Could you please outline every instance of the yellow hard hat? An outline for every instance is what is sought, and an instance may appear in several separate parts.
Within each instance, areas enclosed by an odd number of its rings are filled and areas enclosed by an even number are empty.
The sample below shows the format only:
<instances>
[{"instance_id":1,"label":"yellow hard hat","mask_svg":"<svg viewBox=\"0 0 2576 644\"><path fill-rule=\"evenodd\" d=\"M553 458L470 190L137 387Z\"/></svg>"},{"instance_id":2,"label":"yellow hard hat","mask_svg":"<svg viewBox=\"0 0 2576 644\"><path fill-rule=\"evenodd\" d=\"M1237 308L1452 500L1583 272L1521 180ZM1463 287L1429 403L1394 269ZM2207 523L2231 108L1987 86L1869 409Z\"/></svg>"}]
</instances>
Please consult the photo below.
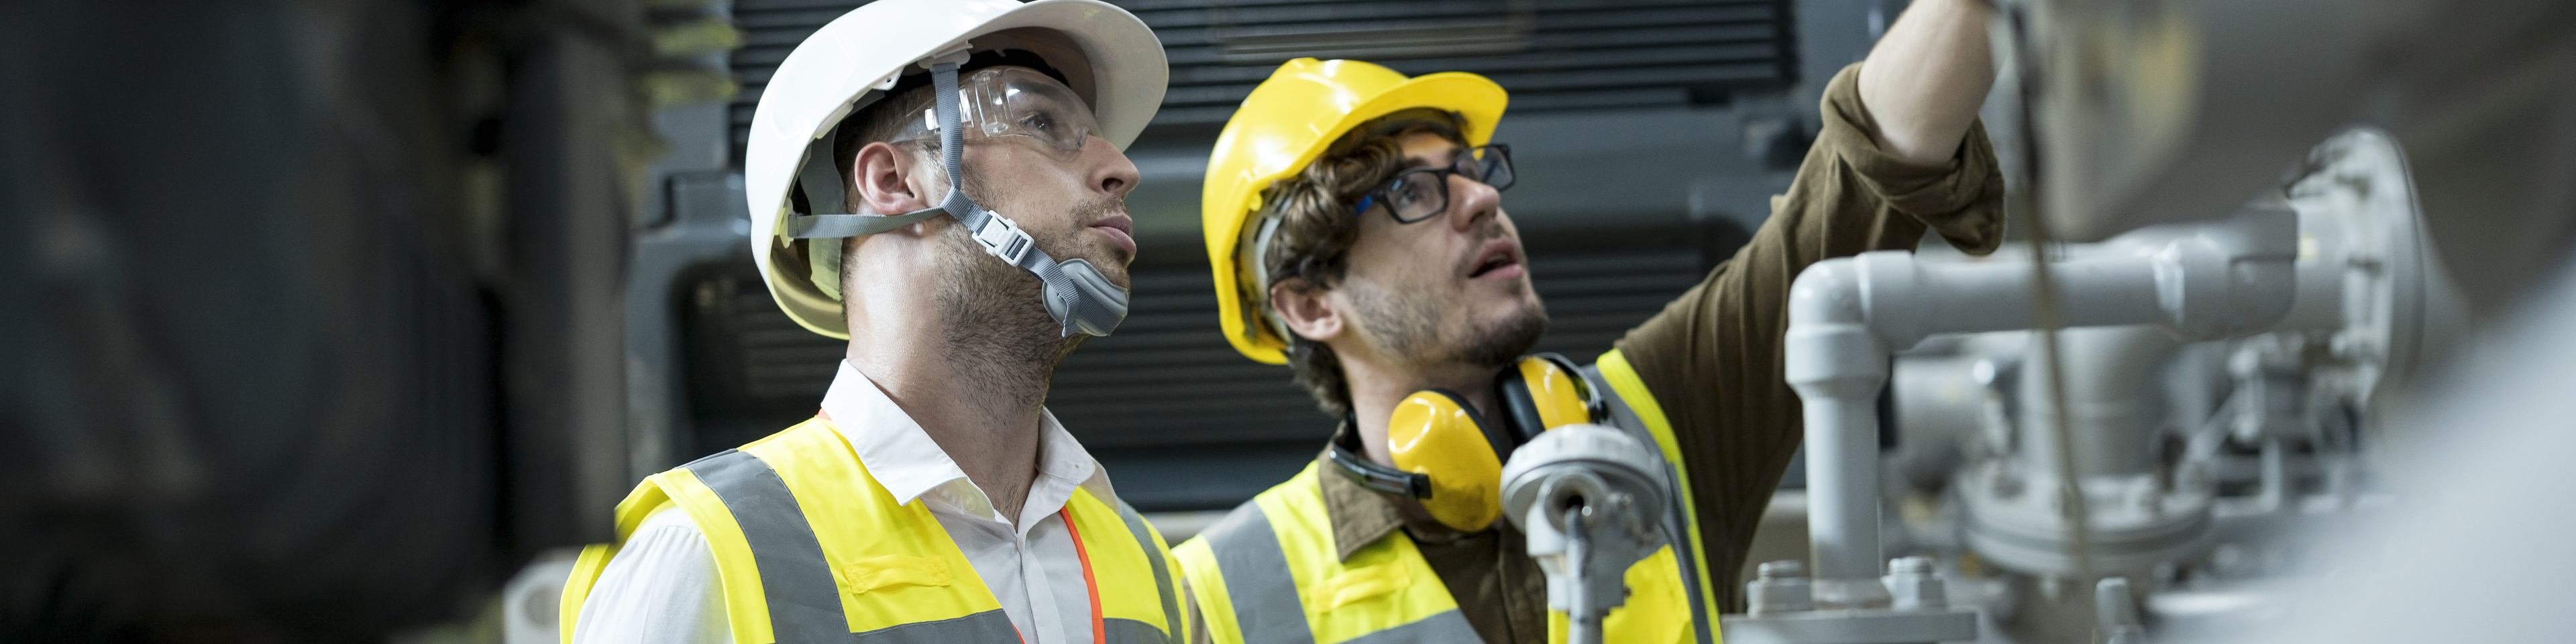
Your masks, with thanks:
<instances>
[{"instance_id":1,"label":"yellow hard hat","mask_svg":"<svg viewBox=\"0 0 2576 644\"><path fill-rule=\"evenodd\" d=\"M1448 72L1409 78L1388 68L1362 61L1303 58L1288 61L1252 91L1226 125L1216 143L1203 184L1203 227L1224 334L1234 347L1257 362L1284 364L1287 342L1248 305L1268 284L1246 284L1243 276L1259 272L1243 263L1255 259L1241 252L1247 225L1261 208L1260 193L1277 180L1300 172L1349 130L1366 122L1404 109L1435 108L1459 115L1461 132L1470 146L1488 143L1507 102L1507 93L1491 80L1472 73Z\"/></svg>"}]
</instances>

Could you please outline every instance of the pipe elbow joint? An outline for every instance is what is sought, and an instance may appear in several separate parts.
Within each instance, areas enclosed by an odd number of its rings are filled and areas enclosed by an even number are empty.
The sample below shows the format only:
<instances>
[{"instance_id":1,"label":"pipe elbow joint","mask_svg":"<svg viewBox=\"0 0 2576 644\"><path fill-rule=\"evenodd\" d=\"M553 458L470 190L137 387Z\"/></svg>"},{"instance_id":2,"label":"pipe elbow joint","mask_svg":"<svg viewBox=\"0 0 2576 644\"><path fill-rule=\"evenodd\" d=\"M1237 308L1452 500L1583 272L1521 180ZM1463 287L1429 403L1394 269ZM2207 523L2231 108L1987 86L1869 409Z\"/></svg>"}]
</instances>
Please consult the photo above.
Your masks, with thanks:
<instances>
[{"instance_id":1,"label":"pipe elbow joint","mask_svg":"<svg viewBox=\"0 0 2576 644\"><path fill-rule=\"evenodd\" d=\"M1793 388L1806 398L1829 397L1874 396L1887 377L1886 346L1869 327L1861 268L1854 258L1835 258L1813 264L1792 283L1789 299L1789 326L1783 338L1785 377Z\"/></svg>"},{"instance_id":2,"label":"pipe elbow joint","mask_svg":"<svg viewBox=\"0 0 2576 644\"><path fill-rule=\"evenodd\" d=\"M1791 286L1788 303L1789 323L1793 329L1801 325L1828 324L1860 324L1866 322L1866 312L1862 302L1862 276L1855 258L1843 257L1816 262L1800 273Z\"/></svg>"}]
</instances>

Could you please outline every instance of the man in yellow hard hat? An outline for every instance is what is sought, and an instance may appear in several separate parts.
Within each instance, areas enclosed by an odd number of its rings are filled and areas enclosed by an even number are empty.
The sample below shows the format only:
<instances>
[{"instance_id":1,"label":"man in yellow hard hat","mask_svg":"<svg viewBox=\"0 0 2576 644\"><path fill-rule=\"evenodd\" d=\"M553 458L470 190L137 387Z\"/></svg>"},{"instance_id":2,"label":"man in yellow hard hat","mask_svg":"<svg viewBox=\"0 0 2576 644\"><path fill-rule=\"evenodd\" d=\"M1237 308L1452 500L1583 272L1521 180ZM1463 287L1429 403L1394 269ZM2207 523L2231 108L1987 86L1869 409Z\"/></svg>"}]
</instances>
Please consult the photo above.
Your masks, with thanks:
<instances>
[{"instance_id":1,"label":"man in yellow hard hat","mask_svg":"<svg viewBox=\"0 0 2576 644\"><path fill-rule=\"evenodd\" d=\"M1296 377L1342 425L1315 463L1175 549L1189 585L1195 639L1219 642L1543 642L1564 636L1563 617L1550 615L1544 578L1518 531L1497 521L1499 468L1514 446L1549 428L1582 421L1614 426L1663 453L1678 494L1662 518L1675 544L1627 569L1628 598L1599 625L1610 642L1715 642L1716 612L1741 604L1734 581L1758 519L1801 439L1800 403L1782 378L1781 338L1790 283L1808 265L1827 258L1916 246L1929 229L1968 253L1990 253L2003 237L2002 177L1975 113L1993 80L1983 0L1917 0L1866 59L1834 76L1822 98L1823 126L1792 187L1748 245L1588 367L1526 353L1544 331L1548 315L1528 280L1518 234L1498 195L1515 181L1508 145L1491 139L1506 99L1501 87L1473 74L1445 73L1409 78L1361 61L1292 60L1252 93L1219 137L1203 194L1203 222L1225 336L1249 358L1292 365Z\"/></svg>"},{"instance_id":2,"label":"man in yellow hard hat","mask_svg":"<svg viewBox=\"0 0 2576 644\"><path fill-rule=\"evenodd\" d=\"M1162 643L1186 631L1176 568L1161 537L1115 494L1100 466L1043 406L1054 367L1087 336L1108 334L1125 315L1127 267L1136 252L1123 202L1139 173L1121 150L1151 120L1166 87L1168 68L1158 40L1138 18L1101 0L881 0L845 13L800 44L768 79L750 126L743 183L752 217L748 248L773 296L790 318L811 331L850 341L816 417L763 439L651 476L615 509L617 543L584 550L565 586L560 624L567 643L1025 642L1055 644Z\"/></svg>"}]
</instances>

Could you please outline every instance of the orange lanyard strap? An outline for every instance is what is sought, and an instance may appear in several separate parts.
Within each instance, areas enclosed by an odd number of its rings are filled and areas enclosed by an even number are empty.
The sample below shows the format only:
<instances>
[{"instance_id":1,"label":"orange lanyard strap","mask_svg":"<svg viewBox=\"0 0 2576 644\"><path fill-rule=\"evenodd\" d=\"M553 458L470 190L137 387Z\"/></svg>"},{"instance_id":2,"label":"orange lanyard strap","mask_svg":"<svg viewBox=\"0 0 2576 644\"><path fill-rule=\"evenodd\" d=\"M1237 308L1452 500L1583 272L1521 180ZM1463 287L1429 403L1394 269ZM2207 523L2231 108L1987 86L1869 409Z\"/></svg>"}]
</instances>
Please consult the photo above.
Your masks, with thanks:
<instances>
[{"instance_id":1,"label":"orange lanyard strap","mask_svg":"<svg viewBox=\"0 0 2576 644\"><path fill-rule=\"evenodd\" d=\"M1101 596L1093 570L1093 566L1073 518L1070 514L1068 507L1059 511L1069 536L1073 542L1082 568L1083 576L1089 594L1090 616L1094 634L1093 644L1104 644L1106 640Z\"/></svg>"}]
</instances>

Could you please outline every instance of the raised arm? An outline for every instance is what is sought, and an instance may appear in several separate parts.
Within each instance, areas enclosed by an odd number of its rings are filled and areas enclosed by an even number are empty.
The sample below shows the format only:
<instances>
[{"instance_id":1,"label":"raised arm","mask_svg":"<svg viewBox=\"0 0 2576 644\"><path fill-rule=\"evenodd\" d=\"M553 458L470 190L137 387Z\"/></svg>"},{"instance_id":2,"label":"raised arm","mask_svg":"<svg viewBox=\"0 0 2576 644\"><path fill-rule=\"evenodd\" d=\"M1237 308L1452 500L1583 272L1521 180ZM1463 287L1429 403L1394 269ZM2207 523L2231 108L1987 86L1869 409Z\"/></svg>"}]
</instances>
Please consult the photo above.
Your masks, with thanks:
<instances>
[{"instance_id":1,"label":"raised arm","mask_svg":"<svg viewBox=\"0 0 2576 644\"><path fill-rule=\"evenodd\" d=\"M1952 159L1995 78L1987 30L1991 9L1985 0L1915 0L1872 50L1861 69L1858 83L1861 102L1877 124L1871 140L1890 154L1916 163L1937 163Z\"/></svg>"},{"instance_id":2,"label":"raised arm","mask_svg":"<svg viewBox=\"0 0 2576 644\"><path fill-rule=\"evenodd\" d=\"M1740 610L1740 585L1733 582L1751 535L1802 435L1800 401L1784 381L1781 342L1790 285L1800 272L1816 261L1876 250L1913 248L1929 228L1967 252L1990 252L2003 238L2003 177L1974 111L1991 84L1982 5L1975 0L1919 0L1865 63L1846 68L1829 82L1821 103L1822 127L1788 193L1774 197L1771 216L1743 249L1652 319L1633 330L1616 344L1672 424L1682 452L1718 598L1733 610ZM1905 68L1935 70L1918 75L1890 74L1892 90L1865 100L1867 69L1883 59L1904 60ZM1890 153L1883 139L1916 143L1928 160ZM1882 126L1881 114L1901 116L1909 125ZM1953 11L1975 15L1926 19L1927 15ZM1923 33L1943 27L1967 30L1961 34Z\"/></svg>"}]
</instances>

